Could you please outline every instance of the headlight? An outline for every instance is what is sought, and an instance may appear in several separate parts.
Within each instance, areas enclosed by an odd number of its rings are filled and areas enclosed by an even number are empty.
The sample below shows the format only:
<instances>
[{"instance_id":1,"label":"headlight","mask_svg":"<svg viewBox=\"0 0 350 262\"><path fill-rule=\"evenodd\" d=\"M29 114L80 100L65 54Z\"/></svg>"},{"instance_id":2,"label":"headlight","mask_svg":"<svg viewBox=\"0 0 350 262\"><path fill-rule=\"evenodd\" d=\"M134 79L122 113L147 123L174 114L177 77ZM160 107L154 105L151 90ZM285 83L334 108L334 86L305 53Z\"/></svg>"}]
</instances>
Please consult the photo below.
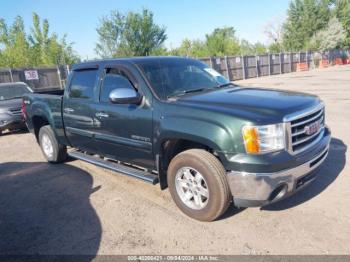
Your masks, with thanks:
<instances>
[{"instance_id":1,"label":"headlight","mask_svg":"<svg viewBox=\"0 0 350 262\"><path fill-rule=\"evenodd\" d=\"M9 121L7 120L0 120L0 127L5 126L7 124L8 124Z\"/></svg>"},{"instance_id":2,"label":"headlight","mask_svg":"<svg viewBox=\"0 0 350 262\"><path fill-rule=\"evenodd\" d=\"M244 126L242 130L243 138L245 146L246 152L252 154L259 154L274 151L280 150L285 148L285 140L283 124L273 124L275 125L255 126Z\"/></svg>"}]
</instances>

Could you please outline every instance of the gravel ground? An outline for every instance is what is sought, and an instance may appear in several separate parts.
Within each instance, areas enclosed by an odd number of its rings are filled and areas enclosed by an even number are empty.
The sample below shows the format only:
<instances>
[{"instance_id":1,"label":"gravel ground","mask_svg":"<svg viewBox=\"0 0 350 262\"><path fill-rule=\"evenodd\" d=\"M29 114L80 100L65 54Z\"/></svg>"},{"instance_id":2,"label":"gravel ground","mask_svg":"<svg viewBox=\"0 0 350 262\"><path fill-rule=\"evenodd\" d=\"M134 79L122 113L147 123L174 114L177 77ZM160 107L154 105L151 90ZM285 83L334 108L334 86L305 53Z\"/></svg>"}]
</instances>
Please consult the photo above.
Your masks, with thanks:
<instances>
[{"instance_id":1,"label":"gravel ground","mask_svg":"<svg viewBox=\"0 0 350 262\"><path fill-rule=\"evenodd\" d=\"M350 200L349 153L346 146L350 144L350 65L321 70L247 80L236 83L248 86L260 86L301 91L317 94L325 101L327 109L327 123L331 127L333 136L330 153L316 181L299 193L278 203L262 208L253 208L238 210L232 207L220 220L210 223L204 223L193 220L183 215L172 201L168 190L160 191L159 187L150 185L94 166L80 161L72 161L59 165L51 165L46 163L33 136L27 133L4 134L0 139L0 254L89 254L93 256L97 254L303 254L350 254Z\"/></svg>"}]
</instances>

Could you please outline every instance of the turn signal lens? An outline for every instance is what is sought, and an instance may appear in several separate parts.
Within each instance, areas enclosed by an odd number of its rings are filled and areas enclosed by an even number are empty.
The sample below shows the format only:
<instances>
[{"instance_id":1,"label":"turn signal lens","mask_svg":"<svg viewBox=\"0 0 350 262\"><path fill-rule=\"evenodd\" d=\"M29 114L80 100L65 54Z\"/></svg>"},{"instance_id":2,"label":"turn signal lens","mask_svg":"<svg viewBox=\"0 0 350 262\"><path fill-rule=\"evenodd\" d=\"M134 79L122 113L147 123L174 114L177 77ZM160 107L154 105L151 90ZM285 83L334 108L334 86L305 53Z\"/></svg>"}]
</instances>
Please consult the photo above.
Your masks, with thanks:
<instances>
[{"instance_id":1,"label":"turn signal lens","mask_svg":"<svg viewBox=\"0 0 350 262\"><path fill-rule=\"evenodd\" d=\"M285 136L284 131L283 124L272 124L274 125L258 126L244 126L242 130L243 139L244 141L246 152L252 154L258 154L276 151L280 150L285 148Z\"/></svg>"},{"instance_id":2,"label":"turn signal lens","mask_svg":"<svg viewBox=\"0 0 350 262\"><path fill-rule=\"evenodd\" d=\"M245 126L243 129L243 137L245 146L247 153L259 153L260 149L259 144L259 137L258 132L256 127L249 126Z\"/></svg>"}]
</instances>

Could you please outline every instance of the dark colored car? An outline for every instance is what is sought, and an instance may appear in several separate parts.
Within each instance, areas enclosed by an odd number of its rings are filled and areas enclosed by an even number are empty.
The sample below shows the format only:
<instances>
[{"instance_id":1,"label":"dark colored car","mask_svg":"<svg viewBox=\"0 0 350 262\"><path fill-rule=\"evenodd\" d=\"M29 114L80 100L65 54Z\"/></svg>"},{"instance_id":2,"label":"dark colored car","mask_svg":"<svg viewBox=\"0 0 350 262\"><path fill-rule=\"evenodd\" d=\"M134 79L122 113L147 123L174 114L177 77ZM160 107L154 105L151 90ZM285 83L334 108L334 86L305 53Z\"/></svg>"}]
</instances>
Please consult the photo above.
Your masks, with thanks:
<instances>
[{"instance_id":1,"label":"dark colored car","mask_svg":"<svg viewBox=\"0 0 350 262\"><path fill-rule=\"evenodd\" d=\"M24 94L32 93L32 91L25 83L19 82L14 83L1 83L0 86L0 136L4 130L10 130L25 129L26 127L24 119L22 117L21 110L22 102L22 98Z\"/></svg>"},{"instance_id":2,"label":"dark colored car","mask_svg":"<svg viewBox=\"0 0 350 262\"><path fill-rule=\"evenodd\" d=\"M47 160L54 163L65 161L67 155L155 184L159 182L161 189L168 187L177 206L186 214L198 220L211 221L223 214L231 202L240 207L259 206L273 202L292 194L314 179L320 166L327 156L331 135L325 123L324 104L317 96L301 93L235 86L220 74L203 63L192 59L173 57L143 57L96 61L75 65L64 92L60 95L47 95L29 94L24 96L25 112L28 127L35 135Z\"/></svg>"}]
</instances>

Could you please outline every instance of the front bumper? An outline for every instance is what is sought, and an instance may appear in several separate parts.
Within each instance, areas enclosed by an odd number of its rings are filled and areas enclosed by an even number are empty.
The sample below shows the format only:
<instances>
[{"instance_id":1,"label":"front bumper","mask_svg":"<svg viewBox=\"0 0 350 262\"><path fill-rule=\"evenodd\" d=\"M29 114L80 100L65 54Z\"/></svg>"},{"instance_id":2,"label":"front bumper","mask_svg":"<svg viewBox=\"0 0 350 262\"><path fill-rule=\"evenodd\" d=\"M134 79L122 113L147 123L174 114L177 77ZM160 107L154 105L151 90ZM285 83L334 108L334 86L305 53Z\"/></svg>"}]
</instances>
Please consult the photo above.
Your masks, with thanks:
<instances>
[{"instance_id":1,"label":"front bumper","mask_svg":"<svg viewBox=\"0 0 350 262\"><path fill-rule=\"evenodd\" d=\"M236 171L231 171L227 173L228 182L233 196L235 205L239 207L247 207L262 206L276 201L286 197L292 194L310 182L313 181L317 174L317 170L327 157L329 150L329 146L331 138L330 133L327 136L323 137L322 141L325 146L316 154L310 159L298 166L280 171L268 173L252 173Z\"/></svg>"},{"instance_id":2,"label":"front bumper","mask_svg":"<svg viewBox=\"0 0 350 262\"><path fill-rule=\"evenodd\" d=\"M22 118L21 116L16 116L0 115L0 131L9 129L10 130L21 129L26 127L25 122Z\"/></svg>"}]
</instances>

